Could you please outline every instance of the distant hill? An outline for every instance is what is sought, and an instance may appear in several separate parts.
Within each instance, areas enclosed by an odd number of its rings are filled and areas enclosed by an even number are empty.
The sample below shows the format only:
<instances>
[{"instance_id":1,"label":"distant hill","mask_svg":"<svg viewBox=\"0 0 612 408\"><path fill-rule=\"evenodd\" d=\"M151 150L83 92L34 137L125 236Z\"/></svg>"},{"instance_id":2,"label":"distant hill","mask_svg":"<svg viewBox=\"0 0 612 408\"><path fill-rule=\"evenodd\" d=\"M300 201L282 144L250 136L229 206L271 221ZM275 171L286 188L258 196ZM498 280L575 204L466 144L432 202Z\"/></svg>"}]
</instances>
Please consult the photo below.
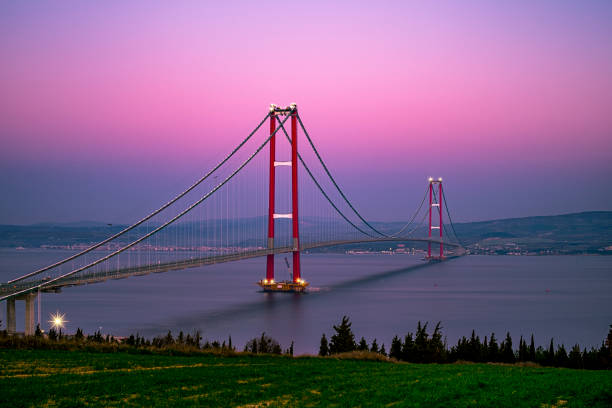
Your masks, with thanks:
<instances>
[{"instance_id":1,"label":"distant hill","mask_svg":"<svg viewBox=\"0 0 612 408\"><path fill-rule=\"evenodd\" d=\"M455 224L456 231L463 243L476 253L605 253L612 254L612 211L594 211L552 216L537 216ZM60 246L86 244L100 241L124 228L126 226L84 221L79 223L59 224L48 223L25 226L0 225L0 247L18 247L35 248L43 246ZM310 218L304 220L303 235L317 229L318 220ZM376 226L386 231L397 231L404 223L377 223ZM261 219L254 218L235 222L242 222L247 230L261 224ZM367 244L363 249L389 249L390 243ZM423 236L426 230L420 230L415 234Z\"/></svg>"},{"instance_id":2,"label":"distant hill","mask_svg":"<svg viewBox=\"0 0 612 408\"><path fill-rule=\"evenodd\" d=\"M62 223L46 222L31 224L28 226L37 227L59 227L68 228L77 227L75 228L82 227L105 227L113 224L95 221L89 221L85 220L81 221Z\"/></svg>"},{"instance_id":3,"label":"distant hill","mask_svg":"<svg viewBox=\"0 0 612 408\"><path fill-rule=\"evenodd\" d=\"M465 244L473 248L499 249L506 248L500 252L512 251L512 247L527 252L551 251L561 253L571 253L588 252L602 253L607 252L612 254L612 211L593 211L552 216L537 216L455 224L455 228L459 236Z\"/></svg>"},{"instance_id":4,"label":"distant hill","mask_svg":"<svg viewBox=\"0 0 612 408\"><path fill-rule=\"evenodd\" d=\"M46 223L26 226L4 225L0 225L0 247L16 247L37 248L43 246L63 246L88 243L101 241L111 235L120 231L123 227L119 225L113 225L111 226L104 224L84 226L82 225L56 224Z\"/></svg>"}]
</instances>

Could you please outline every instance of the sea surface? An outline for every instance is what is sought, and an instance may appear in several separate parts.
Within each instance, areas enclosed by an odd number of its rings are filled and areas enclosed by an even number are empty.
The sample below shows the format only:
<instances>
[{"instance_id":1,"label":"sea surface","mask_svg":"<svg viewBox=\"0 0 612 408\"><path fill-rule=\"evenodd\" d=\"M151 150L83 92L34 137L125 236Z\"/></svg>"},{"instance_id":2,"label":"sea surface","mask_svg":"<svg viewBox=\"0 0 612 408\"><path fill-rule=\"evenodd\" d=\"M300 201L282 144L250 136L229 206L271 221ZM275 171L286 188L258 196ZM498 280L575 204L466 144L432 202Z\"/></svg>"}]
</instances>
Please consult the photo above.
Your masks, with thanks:
<instances>
[{"instance_id":1,"label":"sea surface","mask_svg":"<svg viewBox=\"0 0 612 408\"><path fill-rule=\"evenodd\" d=\"M370 342L375 338L388 349L392 336L414 332L418 321L428 322L431 328L440 320L448 343L453 344L462 336L469 336L474 329L481 338L494 332L499 340L509 331L517 345L519 336L535 335L536 344L547 345L551 338L566 345L599 346L612 323L612 256L468 256L436 264L426 264L421 256L369 254L302 254L302 275L312 286L309 294L261 293L255 283L265 275L265 258L254 259L68 288L57 294L43 294L41 304L41 326L48 331L50 314L57 311L65 314L68 321L66 331L73 332L80 326L87 334L99 330L119 337L135 333L150 337L171 332L200 330L205 339L224 341L231 335L233 343L242 348L248 340L264 332L277 339L285 349L293 340L296 353L316 353L322 332L330 336L343 315L350 316L357 339L363 336ZM2 282L68 256L71 252L58 250L6 250L0 250L0 278ZM289 278L282 256L276 256L277 280ZM17 329L23 330L24 302L17 301ZM4 301L0 306L0 318L5 326L6 308Z\"/></svg>"}]
</instances>

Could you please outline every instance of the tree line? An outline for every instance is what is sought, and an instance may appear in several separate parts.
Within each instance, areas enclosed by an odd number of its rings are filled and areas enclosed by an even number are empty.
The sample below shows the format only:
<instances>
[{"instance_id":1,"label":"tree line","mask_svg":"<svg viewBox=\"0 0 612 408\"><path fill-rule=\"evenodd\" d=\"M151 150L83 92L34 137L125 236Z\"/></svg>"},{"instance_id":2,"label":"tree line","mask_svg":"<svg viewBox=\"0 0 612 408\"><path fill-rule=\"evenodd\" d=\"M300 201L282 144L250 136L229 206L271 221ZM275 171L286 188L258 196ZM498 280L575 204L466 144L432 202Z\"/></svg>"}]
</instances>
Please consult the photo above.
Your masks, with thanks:
<instances>
[{"instance_id":1,"label":"tree line","mask_svg":"<svg viewBox=\"0 0 612 408\"><path fill-rule=\"evenodd\" d=\"M333 325L334 332L328 341L326 334L322 335L319 346L319 356L332 356L348 353L360 352L379 357L414 363L451 363L459 361L505 363L511 364L532 362L544 366L584 369L612 369L612 324L606 338L598 348L582 348L577 344L567 351L563 344L556 345L551 338L548 347L536 346L532 334L528 341L521 336L515 348L510 332L499 342L494 333L481 339L473 330L470 337L461 337L454 346L448 347L442 332L441 322L437 323L430 333L427 322L423 324L419 321L415 333L409 332L402 337L394 336L387 351L385 344L379 345L376 338L369 344L363 336L357 343L349 317L344 316L338 325ZM7 331L0 331L0 348L27 348L81 350L111 352L119 351L154 352L185 354L208 352L231 355L238 352L230 335L227 341L209 340L204 341L199 331L185 334L181 331L175 337L170 330L164 335L148 339L138 334L123 338L117 338L97 332L86 336L80 328L72 335L67 335L58 330L52 329L45 335L38 325L33 336L8 335ZM278 341L263 333L247 342L242 351L246 353L288 355L293 357L294 343L284 351Z\"/></svg>"},{"instance_id":2,"label":"tree line","mask_svg":"<svg viewBox=\"0 0 612 408\"><path fill-rule=\"evenodd\" d=\"M170 330L164 335L148 339L138 334L122 338L116 338L110 335L104 335L98 330L93 334L85 335L79 327L75 334L69 335L53 328L47 333L43 333L38 324L33 336L9 335L6 330L0 332L0 348L25 348L73 350L82 349L93 351L105 351L134 350L144 352L153 352L157 351L186 354L198 352L210 352L224 354L236 354L237 350L230 335L227 341L209 340L203 340L200 330L185 334L181 330L178 335L173 335ZM294 348L293 341L288 349L282 350L280 343L263 332L260 336L253 338L246 343L242 352L256 354L283 354L293 356Z\"/></svg>"},{"instance_id":3,"label":"tree line","mask_svg":"<svg viewBox=\"0 0 612 408\"><path fill-rule=\"evenodd\" d=\"M531 362L545 366L574 368L579 369L612 369L612 324L607 337L599 348L585 349L576 344L568 351L563 344L556 346L552 338L547 348L535 346L533 334L528 342L521 335L517 347L513 347L513 340L509 332L500 343L494 333L481 339L473 330L470 337L461 336L456 345L448 347L442 333L441 322L437 323L432 332L428 333L428 323L418 322L416 332L408 332L402 339L396 335L392 340L387 354L384 343L380 346L375 338L370 345L363 337L357 343L349 317L344 316L339 324L333 326L334 333L329 340L324 333L320 339L319 356L331 356L342 353L359 352L373 352L401 361L416 363L451 363L459 361L508 363Z\"/></svg>"}]
</instances>

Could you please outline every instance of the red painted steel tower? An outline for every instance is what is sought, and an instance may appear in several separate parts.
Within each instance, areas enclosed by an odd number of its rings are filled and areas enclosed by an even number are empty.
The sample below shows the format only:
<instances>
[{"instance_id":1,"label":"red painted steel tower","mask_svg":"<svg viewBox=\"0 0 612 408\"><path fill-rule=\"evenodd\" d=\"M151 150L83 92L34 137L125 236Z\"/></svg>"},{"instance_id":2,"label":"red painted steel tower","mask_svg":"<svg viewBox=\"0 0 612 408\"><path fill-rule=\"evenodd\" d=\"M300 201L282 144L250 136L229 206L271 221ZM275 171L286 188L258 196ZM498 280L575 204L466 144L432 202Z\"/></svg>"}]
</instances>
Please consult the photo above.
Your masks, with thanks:
<instances>
[{"instance_id":1,"label":"red painted steel tower","mask_svg":"<svg viewBox=\"0 0 612 408\"><path fill-rule=\"evenodd\" d=\"M291 155L292 181L292 223L293 245L293 282L297 283L301 282L300 267L299 235L298 210L298 156L297 113L297 108L295 104L291 104L291 129L292 151Z\"/></svg>"},{"instance_id":2,"label":"red painted steel tower","mask_svg":"<svg viewBox=\"0 0 612 408\"><path fill-rule=\"evenodd\" d=\"M269 200L268 223L268 240L267 245L268 249L274 249L274 223L275 201L275 153L276 137L275 133L276 127L276 116L271 106L270 121L270 135L272 135L269 142L270 149L269 160ZM266 280L274 282L274 254L268 254L267 257Z\"/></svg>"},{"instance_id":3,"label":"red painted steel tower","mask_svg":"<svg viewBox=\"0 0 612 408\"><path fill-rule=\"evenodd\" d=\"M443 239L442 198L442 177L435 180L431 177L428 179L429 183L429 220L428 237L432 239L432 230L439 229L439 257L432 256L431 251L431 242L428 242L428 253L427 258L431 260L440 260L444 258L443 253ZM438 209L439 217L439 222L437 226L432 225L432 215L434 207ZM438 187L438 191L437 196L434 191L436 183Z\"/></svg>"},{"instance_id":4,"label":"red painted steel tower","mask_svg":"<svg viewBox=\"0 0 612 408\"><path fill-rule=\"evenodd\" d=\"M281 108L275 105L270 106L270 142L269 177L269 200L268 223L268 248L270 252L267 256L266 278L258 283L265 291L298 292L302 292L309 284L301 279L299 233L298 200L298 155L297 108L296 104L292 104L287 107ZM292 233L293 277L292 281L276 282L274 278L274 224L276 218L292 218ZM275 212L275 168L279 166L290 166L292 183L292 212L288 214L280 214ZM275 153L277 116L291 116L291 161L286 162L276 161Z\"/></svg>"}]
</instances>

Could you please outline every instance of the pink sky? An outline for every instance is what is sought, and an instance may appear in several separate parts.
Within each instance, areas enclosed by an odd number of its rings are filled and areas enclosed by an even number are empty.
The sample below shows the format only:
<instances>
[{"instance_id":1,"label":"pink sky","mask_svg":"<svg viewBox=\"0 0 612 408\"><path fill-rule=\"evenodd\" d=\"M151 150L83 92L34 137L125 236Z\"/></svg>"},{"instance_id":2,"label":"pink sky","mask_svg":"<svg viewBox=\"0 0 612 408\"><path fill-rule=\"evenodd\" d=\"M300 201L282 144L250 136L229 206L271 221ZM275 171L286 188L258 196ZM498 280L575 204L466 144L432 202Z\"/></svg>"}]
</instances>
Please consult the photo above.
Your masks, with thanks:
<instances>
[{"instance_id":1,"label":"pink sky","mask_svg":"<svg viewBox=\"0 0 612 408\"><path fill-rule=\"evenodd\" d=\"M572 175L590 185L564 192L574 197L592 190L596 200L570 200L568 206L517 204L521 211L502 205L486 215L493 217L595 209L610 209L610 181L591 180L594 175L612 176L612 24L612 3L604 1L551 1L500 2L308 2L287 4L276 2L91 2L3 3L0 7L0 132L4 176L0 186L11 191L16 189L9 175L30 168L67 168L76 162L102 169L112 163L127 169L151 158L160 158L183 179L181 168L197 168L196 163L218 158L246 135L266 112L268 104L297 102L304 120L329 163L349 188L357 189L356 181L400 172L418 186L428 174L455 174L456 195L464 204L464 219L480 218L481 214L461 191L477 191L476 177L488 184L486 174L508 185L539 187L529 183L534 174L558 175L553 197L563 197L564 178ZM5 214L0 222L26 222L28 213ZM19 198L2 208L5 212L19 205ZM372 164L365 176L363 166L353 166L356 162ZM42 209L29 210L43 219Z\"/></svg>"}]
</instances>

